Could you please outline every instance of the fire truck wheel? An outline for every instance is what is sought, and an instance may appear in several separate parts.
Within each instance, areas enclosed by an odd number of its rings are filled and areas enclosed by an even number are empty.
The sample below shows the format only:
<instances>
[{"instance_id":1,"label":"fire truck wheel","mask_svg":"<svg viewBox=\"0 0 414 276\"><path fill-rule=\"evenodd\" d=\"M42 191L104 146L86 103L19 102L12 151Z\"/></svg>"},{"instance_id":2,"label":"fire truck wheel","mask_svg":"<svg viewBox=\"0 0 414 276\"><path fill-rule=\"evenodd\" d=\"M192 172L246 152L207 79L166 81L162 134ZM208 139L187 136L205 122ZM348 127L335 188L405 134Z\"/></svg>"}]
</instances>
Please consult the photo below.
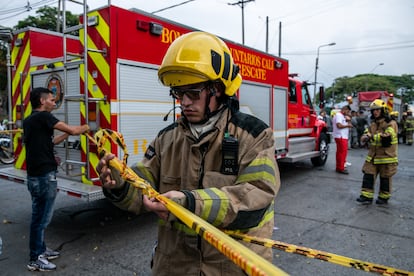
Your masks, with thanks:
<instances>
[{"instance_id":1,"label":"fire truck wheel","mask_svg":"<svg viewBox=\"0 0 414 276\"><path fill-rule=\"evenodd\" d=\"M314 166L322 166L326 163L328 156L329 147L328 142L328 138L326 134L327 133L321 133L319 139L319 151L320 153L318 157L311 158L311 161Z\"/></svg>"}]
</instances>

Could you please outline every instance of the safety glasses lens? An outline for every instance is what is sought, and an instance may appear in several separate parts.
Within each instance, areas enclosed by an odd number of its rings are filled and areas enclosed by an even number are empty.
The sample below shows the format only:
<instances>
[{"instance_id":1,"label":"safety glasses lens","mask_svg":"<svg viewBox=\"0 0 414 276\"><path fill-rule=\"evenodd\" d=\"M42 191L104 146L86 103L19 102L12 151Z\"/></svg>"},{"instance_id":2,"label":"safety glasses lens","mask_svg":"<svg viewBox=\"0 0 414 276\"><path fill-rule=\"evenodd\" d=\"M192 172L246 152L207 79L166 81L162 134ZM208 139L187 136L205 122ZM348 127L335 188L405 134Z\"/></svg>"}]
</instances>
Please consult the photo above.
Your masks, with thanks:
<instances>
[{"instance_id":1,"label":"safety glasses lens","mask_svg":"<svg viewBox=\"0 0 414 276\"><path fill-rule=\"evenodd\" d=\"M197 89L177 89L173 88L171 89L171 93L175 99L182 100L185 94L190 100L199 100L200 98L200 94L205 88L204 86L203 88Z\"/></svg>"}]
</instances>

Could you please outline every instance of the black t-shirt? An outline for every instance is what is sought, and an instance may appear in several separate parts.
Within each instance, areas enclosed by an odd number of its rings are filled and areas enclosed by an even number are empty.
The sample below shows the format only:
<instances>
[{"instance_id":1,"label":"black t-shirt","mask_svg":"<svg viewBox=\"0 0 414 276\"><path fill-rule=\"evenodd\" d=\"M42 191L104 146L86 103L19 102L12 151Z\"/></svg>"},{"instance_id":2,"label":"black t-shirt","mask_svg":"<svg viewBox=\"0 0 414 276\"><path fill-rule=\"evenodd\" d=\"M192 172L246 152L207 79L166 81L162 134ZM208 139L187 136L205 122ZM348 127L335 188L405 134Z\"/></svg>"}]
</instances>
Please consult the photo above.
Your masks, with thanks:
<instances>
[{"instance_id":1,"label":"black t-shirt","mask_svg":"<svg viewBox=\"0 0 414 276\"><path fill-rule=\"evenodd\" d=\"M54 127L59 121L56 117L49 112L45 111L33 111L31 115L24 120L23 125L24 142L26 149L26 158L27 174L30 176L39 176L57 169L57 164L55 160L54 153L53 134L54 136Z\"/></svg>"},{"instance_id":2,"label":"black t-shirt","mask_svg":"<svg viewBox=\"0 0 414 276\"><path fill-rule=\"evenodd\" d=\"M366 125L368 125L368 123L366 119L362 117L358 117L356 118L357 122L357 130L362 131L364 131Z\"/></svg>"}]
</instances>

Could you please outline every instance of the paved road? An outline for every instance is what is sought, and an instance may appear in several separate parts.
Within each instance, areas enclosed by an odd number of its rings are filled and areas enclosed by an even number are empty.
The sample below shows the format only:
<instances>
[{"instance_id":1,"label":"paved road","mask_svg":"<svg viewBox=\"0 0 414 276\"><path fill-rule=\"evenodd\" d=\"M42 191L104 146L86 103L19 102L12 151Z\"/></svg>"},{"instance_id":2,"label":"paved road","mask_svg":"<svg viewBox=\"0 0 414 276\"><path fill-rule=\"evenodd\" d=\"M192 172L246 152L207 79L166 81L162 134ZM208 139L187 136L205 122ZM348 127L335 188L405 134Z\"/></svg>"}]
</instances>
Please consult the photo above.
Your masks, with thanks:
<instances>
[{"instance_id":1,"label":"paved road","mask_svg":"<svg viewBox=\"0 0 414 276\"><path fill-rule=\"evenodd\" d=\"M281 166L282 187L277 198L275 207L276 215L275 220L276 226L273 238L279 241L329 252L365 261L414 272L414 209L413 205L414 191L414 147L400 145L400 164L398 174L394 177L393 196L387 207L357 205L355 200L359 194L362 176L361 169L366 150L350 150L348 159L352 164L349 175L336 174L334 170L335 145L331 143L331 152L326 166L314 169L309 162L298 163L294 166ZM62 257L56 260L58 275L150 275L149 265L152 246L156 239L156 218L153 214L135 215L120 211L104 200L88 203L76 198L59 194L53 220L46 234L48 246L62 251ZM3 241L3 252L0 256L0 275L33 275L25 269L28 258L28 236L31 206L29 193L24 185L0 179L0 235ZM369 275L370 273L277 250L274 250L274 264L292 275Z\"/></svg>"}]
</instances>

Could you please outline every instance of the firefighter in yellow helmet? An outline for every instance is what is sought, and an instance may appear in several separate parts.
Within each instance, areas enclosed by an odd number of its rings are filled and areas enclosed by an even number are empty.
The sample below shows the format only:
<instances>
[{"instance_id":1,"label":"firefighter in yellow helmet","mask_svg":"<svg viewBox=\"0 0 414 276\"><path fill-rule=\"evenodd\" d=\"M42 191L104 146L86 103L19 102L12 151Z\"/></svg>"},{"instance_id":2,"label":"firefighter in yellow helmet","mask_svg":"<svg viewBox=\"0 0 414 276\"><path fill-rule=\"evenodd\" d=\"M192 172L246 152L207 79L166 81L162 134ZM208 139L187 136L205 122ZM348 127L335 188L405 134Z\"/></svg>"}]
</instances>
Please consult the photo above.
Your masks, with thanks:
<instances>
[{"instance_id":1,"label":"firefighter in yellow helmet","mask_svg":"<svg viewBox=\"0 0 414 276\"><path fill-rule=\"evenodd\" d=\"M407 121L407 112L403 112L402 115L401 119L399 123L399 128L400 126L401 130L399 137L402 138L402 144L406 144L407 138L406 132L408 124L406 123Z\"/></svg>"},{"instance_id":2,"label":"firefighter in yellow helmet","mask_svg":"<svg viewBox=\"0 0 414 276\"><path fill-rule=\"evenodd\" d=\"M369 147L365 162L362 169L364 174L362 184L361 194L357 201L362 204L371 204L374 196L374 185L378 174L380 178L380 185L376 204L387 204L391 196L392 182L392 176L397 172L398 158L397 154L398 148L398 140L397 136L398 128L397 123L389 118L388 109L385 102L379 99L375 99L370 105L371 113L371 123L366 133L360 138L365 142L369 141Z\"/></svg>"},{"instance_id":3,"label":"firefighter in yellow helmet","mask_svg":"<svg viewBox=\"0 0 414 276\"><path fill-rule=\"evenodd\" d=\"M166 53L158 72L161 83L170 88L171 97L180 102L183 116L159 132L158 136L151 142L142 161L131 168L148 181L163 195L174 200L189 210L220 229L240 230L247 234L267 238L272 236L274 221L274 200L280 185L279 172L274 156L274 143L273 132L263 121L239 111L237 101L234 96L241 84L241 77L233 61L230 50L222 40L211 34L203 32L191 32L180 37L173 42ZM158 240L153 259L152 275L246 275L241 269L179 220L174 217L162 203L143 195L140 191L128 183L121 180L114 169L107 166L108 162L113 156L102 158L97 167L106 197L114 202L117 207L137 213L144 209L155 212L159 217ZM262 246L243 243L248 247L271 262L273 251Z\"/></svg>"},{"instance_id":4,"label":"firefighter in yellow helmet","mask_svg":"<svg viewBox=\"0 0 414 276\"><path fill-rule=\"evenodd\" d=\"M404 124L405 129L406 143L411 146L413 143L414 122L414 119L411 109L407 110L407 116L405 122L405 126Z\"/></svg>"},{"instance_id":5,"label":"firefighter in yellow helmet","mask_svg":"<svg viewBox=\"0 0 414 276\"><path fill-rule=\"evenodd\" d=\"M390 119L394 120L397 124L398 128L397 137L398 144L400 144L400 141L399 140L401 135L402 127L401 127L399 122L398 120L399 116L399 112L397 111L391 111L390 114Z\"/></svg>"},{"instance_id":6,"label":"firefighter in yellow helmet","mask_svg":"<svg viewBox=\"0 0 414 276\"><path fill-rule=\"evenodd\" d=\"M390 118L393 120L397 121L399 116L399 112L397 111L391 111L390 114Z\"/></svg>"}]
</instances>

